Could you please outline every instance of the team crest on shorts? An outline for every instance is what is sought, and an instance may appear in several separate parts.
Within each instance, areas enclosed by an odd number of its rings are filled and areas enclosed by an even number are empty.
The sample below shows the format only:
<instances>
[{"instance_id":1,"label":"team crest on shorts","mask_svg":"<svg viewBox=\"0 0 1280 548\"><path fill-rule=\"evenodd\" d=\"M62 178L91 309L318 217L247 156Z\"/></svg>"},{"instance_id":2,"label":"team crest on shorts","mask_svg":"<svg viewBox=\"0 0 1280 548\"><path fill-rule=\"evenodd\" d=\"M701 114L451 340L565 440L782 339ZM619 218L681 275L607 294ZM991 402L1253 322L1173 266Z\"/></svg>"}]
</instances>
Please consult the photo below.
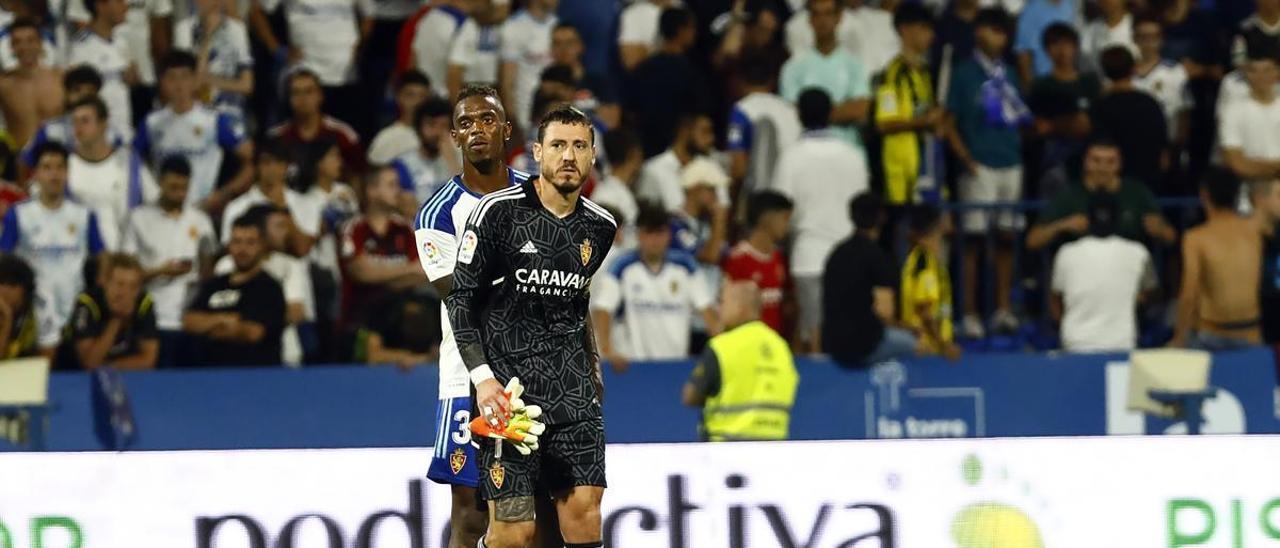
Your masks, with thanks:
<instances>
[{"instance_id":1,"label":"team crest on shorts","mask_svg":"<svg viewBox=\"0 0 1280 548\"><path fill-rule=\"evenodd\" d=\"M464 451L460 448L455 448L449 459L449 463L451 471L455 475L459 474L462 469L465 465L467 457Z\"/></svg>"},{"instance_id":2,"label":"team crest on shorts","mask_svg":"<svg viewBox=\"0 0 1280 548\"><path fill-rule=\"evenodd\" d=\"M489 472L490 479L495 488L501 489L505 479L505 470L500 462L495 461L493 465L490 467Z\"/></svg>"},{"instance_id":3,"label":"team crest on shorts","mask_svg":"<svg viewBox=\"0 0 1280 548\"><path fill-rule=\"evenodd\" d=\"M580 247L580 256L582 263L584 266L588 264L591 258L593 250L592 245L589 239L584 239Z\"/></svg>"}]
</instances>

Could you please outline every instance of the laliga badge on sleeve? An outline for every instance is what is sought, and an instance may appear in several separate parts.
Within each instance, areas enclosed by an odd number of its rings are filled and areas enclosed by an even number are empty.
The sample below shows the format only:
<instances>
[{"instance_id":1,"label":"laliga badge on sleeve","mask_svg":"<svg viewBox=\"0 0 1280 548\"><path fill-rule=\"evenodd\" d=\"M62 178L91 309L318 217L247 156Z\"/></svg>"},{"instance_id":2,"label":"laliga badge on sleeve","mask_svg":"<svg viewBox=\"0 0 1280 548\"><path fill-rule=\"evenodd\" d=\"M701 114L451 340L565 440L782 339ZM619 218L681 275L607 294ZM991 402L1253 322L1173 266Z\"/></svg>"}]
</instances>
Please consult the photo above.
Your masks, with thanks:
<instances>
[{"instance_id":1,"label":"laliga badge on sleeve","mask_svg":"<svg viewBox=\"0 0 1280 548\"><path fill-rule=\"evenodd\" d=\"M459 248L457 260L461 263L466 264L470 264L474 257L475 252L478 245L478 237L473 230L468 229L464 234Z\"/></svg>"}]
</instances>

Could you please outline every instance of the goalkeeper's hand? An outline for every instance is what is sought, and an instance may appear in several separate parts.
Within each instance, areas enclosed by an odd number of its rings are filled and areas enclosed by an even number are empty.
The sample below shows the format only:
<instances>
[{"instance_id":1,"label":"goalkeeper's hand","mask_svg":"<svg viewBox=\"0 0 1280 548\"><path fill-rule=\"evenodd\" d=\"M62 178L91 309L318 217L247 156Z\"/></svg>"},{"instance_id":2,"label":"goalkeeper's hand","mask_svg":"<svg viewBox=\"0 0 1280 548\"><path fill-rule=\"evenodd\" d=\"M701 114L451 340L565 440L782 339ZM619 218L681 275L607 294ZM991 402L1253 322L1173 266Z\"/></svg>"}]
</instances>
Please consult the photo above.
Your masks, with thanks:
<instances>
[{"instance_id":1,"label":"goalkeeper's hand","mask_svg":"<svg viewBox=\"0 0 1280 548\"><path fill-rule=\"evenodd\" d=\"M542 414L540 407L535 405L526 405L520 397L524 390L518 379L513 376L503 391L509 403L509 410L505 414L505 420L492 421L485 417L479 417L470 422L470 429L474 435L492 438L510 443L524 456L538 449L538 438L545 430L545 425L537 420Z\"/></svg>"}]
</instances>

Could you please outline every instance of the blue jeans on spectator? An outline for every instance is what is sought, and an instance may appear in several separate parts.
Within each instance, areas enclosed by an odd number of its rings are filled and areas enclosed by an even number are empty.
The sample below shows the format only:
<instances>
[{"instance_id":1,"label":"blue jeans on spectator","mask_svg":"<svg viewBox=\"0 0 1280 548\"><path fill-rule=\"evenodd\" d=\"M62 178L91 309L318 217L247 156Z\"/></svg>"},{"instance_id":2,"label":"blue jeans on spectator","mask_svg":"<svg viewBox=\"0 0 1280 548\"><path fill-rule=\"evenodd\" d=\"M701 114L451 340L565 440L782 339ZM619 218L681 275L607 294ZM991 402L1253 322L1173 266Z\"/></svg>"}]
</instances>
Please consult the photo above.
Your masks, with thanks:
<instances>
[{"instance_id":1,"label":"blue jeans on spectator","mask_svg":"<svg viewBox=\"0 0 1280 548\"><path fill-rule=\"evenodd\" d=\"M1251 348L1257 345L1246 340L1218 335L1202 331L1194 331L1190 336L1188 342L1188 347L1194 349L1210 351L1227 351Z\"/></svg>"},{"instance_id":2,"label":"blue jeans on spectator","mask_svg":"<svg viewBox=\"0 0 1280 548\"><path fill-rule=\"evenodd\" d=\"M883 362L914 356L917 344L916 336L908 330L892 327L886 327L881 340L875 349L867 357L863 363L867 365L872 365Z\"/></svg>"}]
</instances>

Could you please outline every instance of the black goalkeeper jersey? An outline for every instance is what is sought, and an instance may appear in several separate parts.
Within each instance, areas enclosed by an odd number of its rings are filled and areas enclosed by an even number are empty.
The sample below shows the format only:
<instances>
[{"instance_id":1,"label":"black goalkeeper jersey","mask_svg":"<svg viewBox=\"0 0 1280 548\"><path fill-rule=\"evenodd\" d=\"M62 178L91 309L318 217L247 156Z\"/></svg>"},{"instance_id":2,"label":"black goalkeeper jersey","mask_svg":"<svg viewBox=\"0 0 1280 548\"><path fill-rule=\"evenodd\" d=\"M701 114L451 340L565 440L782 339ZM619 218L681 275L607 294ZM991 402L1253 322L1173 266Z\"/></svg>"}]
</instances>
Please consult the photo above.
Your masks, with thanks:
<instances>
[{"instance_id":1,"label":"black goalkeeper jersey","mask_svg":"<svg viewBox=\"0 0 1280 548\"><path fill-rule=\"evenodd\" d=\"M517 375L526 389L525 402L541 406L550 425L601 417L601 409L593 379L595 369L584 347L590 280L612 245L617 222L600 206L580 196L572 214L559 219L542 205L531 180L520 185L486 195L472 212L459 245L452 290L446 299L449 318L460 353L469 371L487 363L502 384Z\"/></svg>"}]
</instances>

